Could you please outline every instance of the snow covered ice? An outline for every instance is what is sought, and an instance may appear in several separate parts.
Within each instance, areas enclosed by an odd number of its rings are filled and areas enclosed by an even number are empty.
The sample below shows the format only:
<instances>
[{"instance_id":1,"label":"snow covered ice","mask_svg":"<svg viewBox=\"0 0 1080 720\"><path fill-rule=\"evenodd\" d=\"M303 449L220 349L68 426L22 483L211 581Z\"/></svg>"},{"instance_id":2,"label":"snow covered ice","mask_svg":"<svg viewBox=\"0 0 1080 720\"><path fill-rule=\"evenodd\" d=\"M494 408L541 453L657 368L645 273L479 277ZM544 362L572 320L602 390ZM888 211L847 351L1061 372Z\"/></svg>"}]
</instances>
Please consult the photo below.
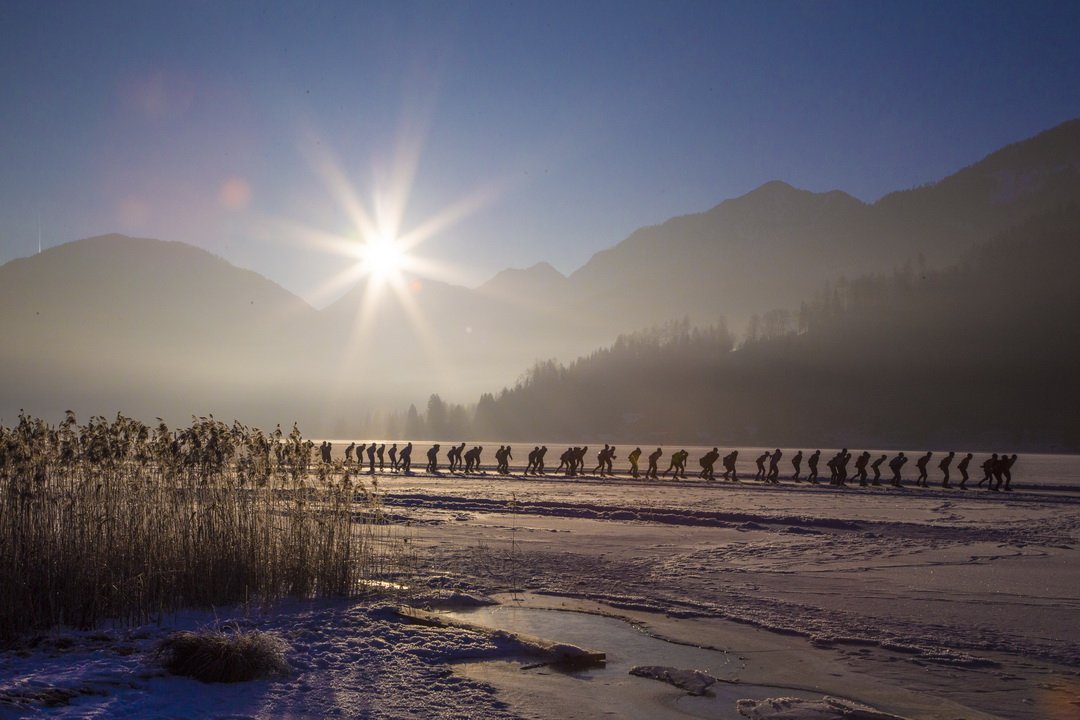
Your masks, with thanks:
<instances>
[{"instance_id":1,"label":"snow covered ice","mask_svg":"<svg viewBox=\"0 0 1080 720\"><path fill-rule=\"evenodd\" d=\"M1075 718L1080 716L1080 557L1080 497L1068 490L1015 493L1009 497L931 490L846 489L616 480L427 477L380 477L385 507L417 549L420 566L408 589L393 599L285 603L262 611L228 608L163 618L160 625L79 632L59 630L0 657L0 717L100 718L447 717L594 717L612 710L603 687L631 698L643 717L857 718ZM218 623L275 632L287 643L290 673L239 685L208 684L167 675L150 660L154 644L170 632ZM434 627L404 622L394 608L398 600L461 620L491 607L492 601L549 613L558 629L527 634L608 653L609 670L564 673L548 667L512 638L530 629L451 625ZM571 616L613 621L664 646L664 652L626 650L610 629L598 627L597 642L580 643L562 619ZM703 668L699 650L723 659Z\"/></svg>"}]
</instances>

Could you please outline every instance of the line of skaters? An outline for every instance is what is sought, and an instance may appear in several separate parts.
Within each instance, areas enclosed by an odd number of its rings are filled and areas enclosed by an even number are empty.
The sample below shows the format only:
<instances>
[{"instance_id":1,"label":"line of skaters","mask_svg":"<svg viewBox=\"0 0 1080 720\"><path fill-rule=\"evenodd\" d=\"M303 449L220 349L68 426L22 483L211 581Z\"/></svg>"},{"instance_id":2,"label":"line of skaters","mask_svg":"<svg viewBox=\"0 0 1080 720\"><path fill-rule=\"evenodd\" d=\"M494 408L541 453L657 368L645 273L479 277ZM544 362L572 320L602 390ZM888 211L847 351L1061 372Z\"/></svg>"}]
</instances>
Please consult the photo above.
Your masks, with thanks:
<instances>
[{"instance_id":1,"label":"line of skaters","mask_svg":"<svg viewBox=\"0 0 1080 720\"><path fill-rule=\"evenodd\" d=\"M882 454L871 462L871 452L865 451L856 457L845 447L825 463L829 471L829 484L842 486L857 481L860 486L881 485L882 467L887 462L892 474L889 485L902 487L902 469L911 459L901 451L890 460L887 454ZM386 471L388 457L390 472L412 472L413 443L409 442L399 449L396 442L387 450L385 443L350 443L345 452L345 465L356 464L363 467L365 453L370 473ZM980 464L985 476L976 483L992 491L1011 491L1012 469L1018 456L994 453ZM700 467L697 477L709 481L716 481L716 464L719 460L723 468L720 478L727 481L739 482L736 463L740 451L733 450L721 459L719 449L715 447L697 460ZM659 447L648 455L644 478L657 480L661 478L687 479L686 466L690 454L685 449L672 453L668 468L660 474L659 463L665 452ZM450 446L446 453L448 471L452 473L473 473L482 471L481 458L483 447L478 445L466 450L466 443ZM803 451L799 450L791 458L791 481L817 484L822 481L818 470L822 451L817 450L805 457L808 472L802 477ZM780 462L785 453L778 448L773 452L763 452L756 460L755 480L776 484L780 482ZM553 472L572 477L585 474L587 446L566 448L560 456L560 462ZM597 464L590 474L602 477L615 475L616 447L606 444L597 454ZM545 475L547 446L536 446L529 454L524 475ZM934 452L928 451L915 461L918 472L915 486L928 487L928 468ZM950 472L957 453L949 451L936 464L942 475L941 487L950 489ZM511 446L502 444L495 453L497 473L510 474ZM954 466L960 476L959 489L966 489L973 453L968 453ZM426 472L439 473L440 444L434 444L427 452ZM642 477L639 466L643 450L637 447L627 455L631 478ZM323 463L332 463L332 443L324 441L319 448ZM854 457L853 472L849 475L849 466Z\"/></svg>"}]
</instances>

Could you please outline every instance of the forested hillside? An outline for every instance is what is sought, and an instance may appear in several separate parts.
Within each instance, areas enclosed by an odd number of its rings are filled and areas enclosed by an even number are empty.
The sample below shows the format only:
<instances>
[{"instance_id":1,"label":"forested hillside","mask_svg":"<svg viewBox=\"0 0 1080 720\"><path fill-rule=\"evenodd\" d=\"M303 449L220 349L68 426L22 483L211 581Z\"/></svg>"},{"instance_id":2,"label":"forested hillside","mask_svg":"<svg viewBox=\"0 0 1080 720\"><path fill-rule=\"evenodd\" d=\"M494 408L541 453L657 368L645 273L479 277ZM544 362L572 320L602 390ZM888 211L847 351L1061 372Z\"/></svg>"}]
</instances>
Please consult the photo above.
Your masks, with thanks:
<instances>
[{"instance_id":1,"label":"forested hillside","mask_svg":"<svg viewBox=\"0 0 1080 720\"><path fill-rule=\"evenodd\" d=\"M1080 335L1075 314L1080 305L1080 209L1071 206L1040 216L977 248L962 263L938 270L912 266L890 273L832 283L795 313L777 309L755 319L739 344L722 323L702 330L681 322L622 337L613 345L565 366L552 362L537 363L514 387L481 398L473 414L454 407L439 409L440 433L507 439L713 442L731 444L903 445L1080 449L1080 422L1075 411L1080 397Z\"/></svg>"}]
</instances>

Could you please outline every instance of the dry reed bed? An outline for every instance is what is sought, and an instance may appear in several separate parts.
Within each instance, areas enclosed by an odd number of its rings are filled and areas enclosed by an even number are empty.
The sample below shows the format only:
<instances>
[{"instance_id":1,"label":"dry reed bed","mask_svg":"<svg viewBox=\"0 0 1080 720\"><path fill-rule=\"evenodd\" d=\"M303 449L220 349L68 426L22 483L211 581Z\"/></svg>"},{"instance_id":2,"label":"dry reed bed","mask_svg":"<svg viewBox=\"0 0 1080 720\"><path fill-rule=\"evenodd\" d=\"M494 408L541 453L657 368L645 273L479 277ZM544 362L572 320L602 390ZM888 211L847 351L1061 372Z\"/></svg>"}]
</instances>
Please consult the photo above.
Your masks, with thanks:
<instances>
[{"instance_id":1,"label":"dry reed bed","mask_svg":"<svg viewBox=\"0 0 1080 720\"><path fill-rule=\"evenodd\" d=\"M191 426L174 431L161 422L155 429L119 414L113 422L98 416L81 426L70 412L58 427L21 414L16 428L0 428L0 644L61 624L87 629L105 618L137 623L180 608L250 601L268 602L285 597L350 596L363 591L370 580L396 577L405 559L390 527L381 521L377 488L366 484L339 463L314 462L314 445L295 427L286 437L279 428L272 433L207 418L193 418Z\"/></svg>"}]
</instances>

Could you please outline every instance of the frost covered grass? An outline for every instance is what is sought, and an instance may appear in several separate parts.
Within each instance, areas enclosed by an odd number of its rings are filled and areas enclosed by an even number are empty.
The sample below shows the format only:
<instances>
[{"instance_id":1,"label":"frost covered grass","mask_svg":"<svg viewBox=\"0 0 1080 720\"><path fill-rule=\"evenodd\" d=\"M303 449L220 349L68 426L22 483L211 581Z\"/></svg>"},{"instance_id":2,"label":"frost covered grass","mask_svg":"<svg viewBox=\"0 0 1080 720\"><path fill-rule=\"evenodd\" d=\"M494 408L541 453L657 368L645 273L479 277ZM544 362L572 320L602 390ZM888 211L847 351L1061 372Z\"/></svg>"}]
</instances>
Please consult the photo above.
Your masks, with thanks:
<instances>
[{"instance_id":1,"label":"frost covered grass","mask_svg":"<svg viewBox=\"0 0 1080 720\"><path fill-rule=\"evenodd\" d=\"M207 629L200 631L185 631L174 633L160 642L155 651L158 660L166 670L175 675L192 677L203 682L244 682L287 672L289 668L285 655L287 645L276 634L255 630L245 631L234 629Z\"/></svg>"},{"instance_id":2,"label":"frost covered grass","mask_svg":"<svg viewBox=\"0 0 1080 720\"><path fill-rule=\"evenodd\" d=\"M172 431L163 421L155 428L119 415L112 422L98 416L81 426L70 412L58 427L21 414L16 427L0 429L0 644L12 642L22 635L60 625L86 629L108 618L127 623L140 622L183 607L220 605L242 601L268 602L285 597L350 596L370 590L375 579L394 579L406 557L382 516L377 485L366 484L339 463L314 462L314 445L295 426L286 437L279 428L271 433L209 418L193 418L191 426Z\"/></svg>"}]
</instances>

